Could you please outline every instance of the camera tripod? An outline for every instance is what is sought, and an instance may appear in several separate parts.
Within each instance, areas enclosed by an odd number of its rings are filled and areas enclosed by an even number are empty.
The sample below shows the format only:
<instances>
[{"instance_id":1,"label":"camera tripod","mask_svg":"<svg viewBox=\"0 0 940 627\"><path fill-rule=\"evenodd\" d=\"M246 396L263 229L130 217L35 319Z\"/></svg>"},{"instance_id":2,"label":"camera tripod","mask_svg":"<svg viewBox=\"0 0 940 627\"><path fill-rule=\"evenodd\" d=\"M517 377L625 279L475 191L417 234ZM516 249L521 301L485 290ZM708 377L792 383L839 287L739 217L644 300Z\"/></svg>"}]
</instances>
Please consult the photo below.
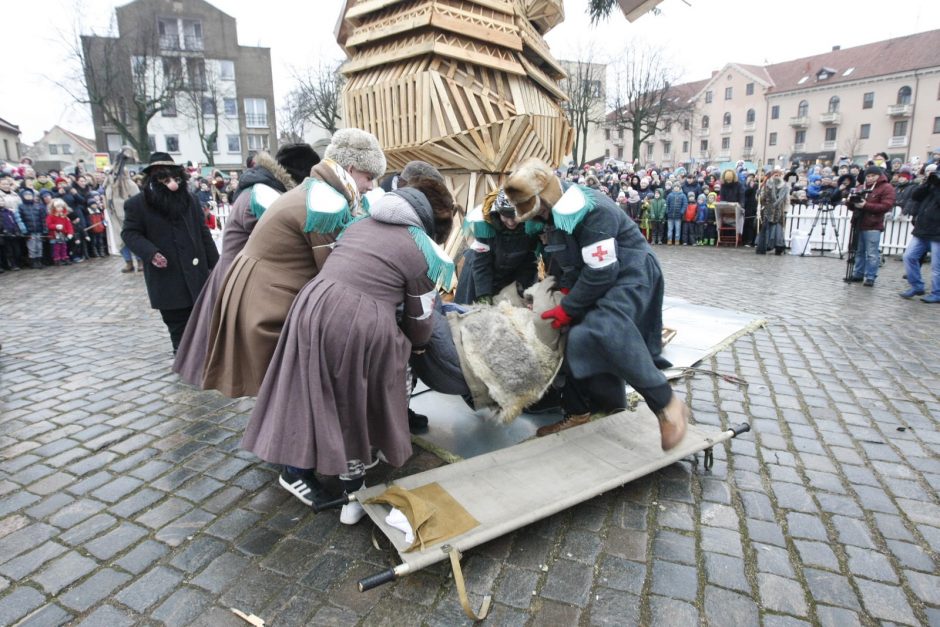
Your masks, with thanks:
<instances>
[{"instance_id":1,"label":"camera tripod","mask_svg":"<svg viewBox=\"0 0 940 627\"><path fill-rule=\"evenodd\" d=\"M843 259L843 252L839 242L840 234L836 221L831 215L835 207L828 202L817 205L817 212L811 225L803 251L801 251L800 256L805 256L811 240L812 235L817 225L821 224L822 228L821 235L821 245L825 245L826 232L827 226L831 225L836 237L836 244L839 254L839 259ZM820 248L820 256L824 256L826 252L824 248Z\"/></svg>"}]
</instances>

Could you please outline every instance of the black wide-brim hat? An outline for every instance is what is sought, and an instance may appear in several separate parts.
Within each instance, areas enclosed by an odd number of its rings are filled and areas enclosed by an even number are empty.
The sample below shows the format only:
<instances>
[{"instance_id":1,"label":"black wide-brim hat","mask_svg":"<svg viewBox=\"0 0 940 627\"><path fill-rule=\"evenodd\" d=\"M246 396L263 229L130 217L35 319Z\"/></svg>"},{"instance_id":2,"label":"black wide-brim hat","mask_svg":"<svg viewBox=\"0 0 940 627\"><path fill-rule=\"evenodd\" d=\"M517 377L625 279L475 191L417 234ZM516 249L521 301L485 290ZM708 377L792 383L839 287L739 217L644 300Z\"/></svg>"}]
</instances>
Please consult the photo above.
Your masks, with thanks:
<instances>
[{"instance_id":1,"label":"black wide-brim hat","mask_svg":"<svg viewBox=\"0 0 940 627\"><path fill-rule=\"evenodd\" d=\"M182 169L181 165L175 163L170 154L163 152L153 152L151 155L147 166L141 171L145 174L148 174L151 169L158 167L165 167Z\"/></svg>"}]
</instances>

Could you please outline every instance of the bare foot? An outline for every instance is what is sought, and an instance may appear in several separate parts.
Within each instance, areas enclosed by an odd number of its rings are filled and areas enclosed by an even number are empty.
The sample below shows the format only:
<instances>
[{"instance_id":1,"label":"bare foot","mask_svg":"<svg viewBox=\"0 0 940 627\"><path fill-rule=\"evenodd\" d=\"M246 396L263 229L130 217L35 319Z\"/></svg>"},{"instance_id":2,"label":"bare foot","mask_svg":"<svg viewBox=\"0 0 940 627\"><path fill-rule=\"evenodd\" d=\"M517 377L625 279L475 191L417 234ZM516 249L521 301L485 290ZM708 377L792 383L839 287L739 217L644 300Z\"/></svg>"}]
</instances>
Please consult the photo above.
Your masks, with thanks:
<instances>
[{"instance_id":1,"label":"bare foot","mask_svg":"<svg viewBox=\"0 0 940 627\"><path fill-rule=\"evenodd\" d=\"M661 446L663 451L667 451L673 448L681 442L685 435L691 412L690 408L674 394L666 407L656 413L659 423L661 434Z\"/></svg>"}]
</instances>

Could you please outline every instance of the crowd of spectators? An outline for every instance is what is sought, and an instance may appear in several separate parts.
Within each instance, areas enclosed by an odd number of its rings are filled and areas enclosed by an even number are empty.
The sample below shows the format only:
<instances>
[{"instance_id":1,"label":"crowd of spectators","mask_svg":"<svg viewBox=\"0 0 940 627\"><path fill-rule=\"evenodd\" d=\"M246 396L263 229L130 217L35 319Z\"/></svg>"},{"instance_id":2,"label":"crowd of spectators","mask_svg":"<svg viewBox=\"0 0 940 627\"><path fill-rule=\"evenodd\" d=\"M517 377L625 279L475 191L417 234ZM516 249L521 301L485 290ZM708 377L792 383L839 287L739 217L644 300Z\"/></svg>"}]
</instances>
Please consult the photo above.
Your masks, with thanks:
<instances>
[{"instance_id":1,"label":"crowd of spectators","mask_svg":"<svg viewBox=\"0 0 940 627\"><path fill-rule=\"evenodd\" d=\"M109 226L104 190L106 172L86 170L83 161L68 170L37 171L28 157L16 164L0 161L0 273L23 268L42 269L48 266L72 265L118 252L110 250L106 230ZM212 229L221 228L220 217L228 216L230 196L238 186L238 172L229 172L227 176L215 169L209 176L200 176L200 170L188 164L190 175L190 190L196 197L205 213L207 225ZM136 173L131 176L139 186L142 177Z\"/></svg>"}]
</instances>

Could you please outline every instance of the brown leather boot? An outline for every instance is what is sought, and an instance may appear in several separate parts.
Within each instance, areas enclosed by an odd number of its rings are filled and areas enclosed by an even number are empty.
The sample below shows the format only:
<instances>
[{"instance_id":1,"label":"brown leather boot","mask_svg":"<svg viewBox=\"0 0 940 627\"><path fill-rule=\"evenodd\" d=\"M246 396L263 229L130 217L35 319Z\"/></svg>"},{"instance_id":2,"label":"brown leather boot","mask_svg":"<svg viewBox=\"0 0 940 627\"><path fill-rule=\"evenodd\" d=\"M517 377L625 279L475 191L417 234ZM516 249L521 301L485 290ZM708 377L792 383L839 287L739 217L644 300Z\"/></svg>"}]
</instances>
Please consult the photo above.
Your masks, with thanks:
<instances>
[{"instance_id":1,"label":"brown leather boot","mask_svg":"<svg viewBox=\"0 0 940 627\"><path fill-rule=\"evenodd\" d=\"M134 267L133 262L128 261L130 262L125 262L125 267L120 271L123 273L130 273L134 272Z\"/></svg>"},{"instance_id":2,"label":"brown leather boot","mask_svg":"<svg viewBox=\"0 0 940 627\"><path fill-rule=\"evenodd\" d=\"M536 432L536 437L541 437L559 432L567 429L585 424L589 422L591 417L591 413L585 413L576 415L568 414L562 420L555 423L538 428Z\"/></svg>"},{"instance_id":3,"label":"brown leather boot","mask_svg":"<svg viewBox=\"0 0 940 627\"><path fill-rule=\"evenodd\" d=\"M689 419L691 415L691 409L674 394L666 407L656 413L661 431L661 446L663 451L667 451L673 448L681 442L685 435Z\"/></svg>"}]
</instances>

